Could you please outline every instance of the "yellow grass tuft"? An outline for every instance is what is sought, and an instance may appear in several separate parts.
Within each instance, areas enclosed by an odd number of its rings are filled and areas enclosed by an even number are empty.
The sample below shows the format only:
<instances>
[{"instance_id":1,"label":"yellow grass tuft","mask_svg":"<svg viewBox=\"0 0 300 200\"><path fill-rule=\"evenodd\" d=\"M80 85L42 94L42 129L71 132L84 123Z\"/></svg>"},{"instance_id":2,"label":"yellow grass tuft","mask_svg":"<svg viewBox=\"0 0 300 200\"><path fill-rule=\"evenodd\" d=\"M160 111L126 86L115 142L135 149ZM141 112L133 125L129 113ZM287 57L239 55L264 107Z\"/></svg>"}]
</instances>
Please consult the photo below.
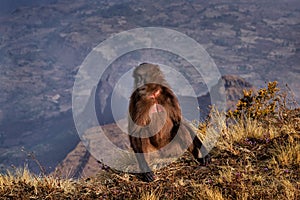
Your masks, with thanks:
<instances>
[{"instance_id":1,"label":"yellow grass tuft","mask_svg":"<svg viewBox=\"0 0 300 200\"><path fill-rule=\"evenodd\" d=\"M27 168L28 167L24 167L24 169L16 169L14 172L8 171L7 174L0 174L0 186L2 195L13 199L20 197L25 196L24 190L30 196L36 196L41 194L45 190L49 191L62 190L65 195L70 195L75 191L74 183L71 179L65 180L57 179L53 177L49 176L45 176L41 177L36 175L31 174ZM50 195L45 195L48 196Z\"/></svg>"}]
</instances>

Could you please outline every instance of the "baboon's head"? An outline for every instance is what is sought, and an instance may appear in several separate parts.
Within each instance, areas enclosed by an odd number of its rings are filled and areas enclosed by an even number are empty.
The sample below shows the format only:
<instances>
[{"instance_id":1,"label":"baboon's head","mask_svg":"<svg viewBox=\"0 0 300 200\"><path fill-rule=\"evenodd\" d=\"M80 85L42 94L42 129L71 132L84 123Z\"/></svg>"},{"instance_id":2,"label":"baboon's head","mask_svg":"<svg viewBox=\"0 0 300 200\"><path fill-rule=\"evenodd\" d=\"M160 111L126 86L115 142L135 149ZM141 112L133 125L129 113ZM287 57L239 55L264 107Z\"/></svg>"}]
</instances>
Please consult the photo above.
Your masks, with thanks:
<instances>
[{"instance_id":1,"label":"baboon's head","mask_svg":"<svg viewBox=\"0 0 300 200\"><path fill-rule=\"evenodd\" d=\"M134 85L135 89L140 87L146 84L150 83L154 83L162 85L167 86L167 84L163 74L160 69L158 65L151 64L147 63L142 63L144 64L141 64L137 67L136 68L133 73L134 81Z\"/></svg>"}]
</instances>

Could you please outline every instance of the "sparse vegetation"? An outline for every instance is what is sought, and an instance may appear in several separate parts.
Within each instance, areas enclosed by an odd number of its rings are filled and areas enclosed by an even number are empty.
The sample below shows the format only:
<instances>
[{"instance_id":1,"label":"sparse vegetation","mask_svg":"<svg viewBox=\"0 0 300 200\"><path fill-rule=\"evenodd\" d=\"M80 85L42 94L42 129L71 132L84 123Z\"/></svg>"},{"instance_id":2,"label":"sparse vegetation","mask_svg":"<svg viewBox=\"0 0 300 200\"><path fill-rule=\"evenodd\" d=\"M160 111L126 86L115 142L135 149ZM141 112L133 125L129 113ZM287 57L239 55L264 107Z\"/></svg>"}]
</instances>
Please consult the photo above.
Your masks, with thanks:
<instances>
[{"instance_id":1,"label":"sparse vegetation","mask_svg":"<svg viewBox=\"0 0 300 200\"><path fill-rule=\"evenodd\" d=\"M227 113L230 122L221 124L219 128L222 132L217 144L211 152L213 163L206 167L200 167L189 154L185 154L175 162L156 172L159 179L151 183L145 183L140 181L133 175L114 171L110 169L104 170L92 178L75 180L58 178L50 176L39 176L31 174L26 168L5 174L0 175L0 199L144 199L212 199L216 200L231 199L285 199L293 200L300 199L300 110L297 105L290 107L286 95L278 90L276 83L269 83L267 88L262 89L256 94L249 91L245 91L235 110ZM210 124L201 124L201 131L205 129Z\"/></svg>"}]
</instances>

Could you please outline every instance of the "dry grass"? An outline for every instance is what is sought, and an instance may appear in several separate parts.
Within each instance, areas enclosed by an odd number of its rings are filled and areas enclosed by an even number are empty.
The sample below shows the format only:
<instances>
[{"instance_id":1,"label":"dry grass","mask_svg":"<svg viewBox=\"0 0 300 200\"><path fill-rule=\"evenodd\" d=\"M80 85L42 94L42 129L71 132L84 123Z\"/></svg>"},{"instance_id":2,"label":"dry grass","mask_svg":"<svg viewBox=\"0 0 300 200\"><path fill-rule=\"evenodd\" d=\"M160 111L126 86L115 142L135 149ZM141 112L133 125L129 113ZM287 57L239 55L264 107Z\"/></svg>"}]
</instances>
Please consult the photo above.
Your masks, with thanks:
<instances>
[{"instance_id":1,"label":"dry grass","mask_svg":"<svg viewBox=\"0 0 300 200\"><path fill-rule=\"evenodd\" d=\"M144 199L205 199L210 200L239 199L243 200L250 199L284 199L293 200L300 199L300 124L300 109L288 109L284 105L262 117L255 117L235 118L234 123L227 124L219 120L217 129L221 134L218 141L211 152L212 162L208 167L200 167L187 152L175 162L162 169L155 172L158 179L151 183L143 183L133 175L109 170L103 171L96 176L85 180L60 179L49 176L38 176L30 174L27 169L18 170L14 173L8 173L0 176L0 199ZM207 131L206 135L217 134L209 131L209 124L202 125ZM215 117L218 122L219 113L215 113Z\"/></svg>"},{"instance_id":2,"label":"dry grass","mask_svg":"<svg viewBox=\"0 0 300 200\"><path fill-rule=\"evenodd\" d=\"M51 199L60 198L62 195L67 198L67 197L71 196L76 189L74 182L71 179L67 180L55 179L54 177L46 176L41 177L31 174L26 166L24 169L18 169L13 173L9 172L4 175L0 175L0 199L35 199L40 198Z\"/></svg>"}]
</instances>

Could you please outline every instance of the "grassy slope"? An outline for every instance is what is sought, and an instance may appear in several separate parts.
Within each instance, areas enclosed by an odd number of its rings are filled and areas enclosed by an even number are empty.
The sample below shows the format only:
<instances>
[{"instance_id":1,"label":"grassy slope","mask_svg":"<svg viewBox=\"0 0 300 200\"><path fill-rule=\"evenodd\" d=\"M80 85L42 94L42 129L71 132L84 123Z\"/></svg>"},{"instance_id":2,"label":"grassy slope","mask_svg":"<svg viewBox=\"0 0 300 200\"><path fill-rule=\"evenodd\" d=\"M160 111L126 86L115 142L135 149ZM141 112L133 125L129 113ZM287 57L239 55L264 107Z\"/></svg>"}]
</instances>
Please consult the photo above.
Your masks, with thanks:
<instances>
[{"instance_id":1,"label":"grassy slope","mask_svg":"<svg viewBox=\"0 0 300 200\"><path fill-rule=\"evenodd\" d=\"M208 167L199 167L189 154L184 155L166 168L156 171L157 181L150 183L144 183L140 181L133 175L115 172L108 170L88 179L75 180L33 175L26 170L18 170L12 174L0 175L0 199L110 199L114 198L125 199L248 199L300 199L300 109L292 110L286 108L267 117L256 119L240 119L237 123L227 126L223 123L218 124L222 132L217 144L211 152L212 162Z\"/></svg>"}]
</instances>

